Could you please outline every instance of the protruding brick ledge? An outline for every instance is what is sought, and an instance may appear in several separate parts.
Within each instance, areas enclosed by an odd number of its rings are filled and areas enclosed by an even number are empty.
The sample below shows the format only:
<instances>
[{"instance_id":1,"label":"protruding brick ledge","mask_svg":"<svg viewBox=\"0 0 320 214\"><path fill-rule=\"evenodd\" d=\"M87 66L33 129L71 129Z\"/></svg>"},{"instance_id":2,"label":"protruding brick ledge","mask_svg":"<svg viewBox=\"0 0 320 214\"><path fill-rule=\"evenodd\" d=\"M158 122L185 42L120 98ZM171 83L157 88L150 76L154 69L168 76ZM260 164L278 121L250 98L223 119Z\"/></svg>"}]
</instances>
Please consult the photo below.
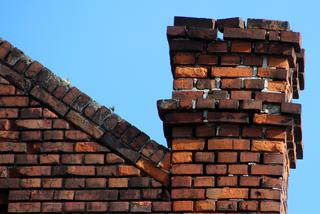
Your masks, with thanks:
<instances>
[{"instance_id":1,"label":"protruding brick ledge","mask_svg":"<svg viewBox=\"0 0 320 214\"><path fill-rule=\"evenodd\" d=\"M170 153L168 149L154 141L146 134L128 122L117 115L105 106L101 106L77 88L70 85L65 81L52 73L49 69L44 67L38 62L32 60L17 48L12 46L9 42L0 39L0 75L6 79L12 84L23 91L28 93L34 98L66 120L70 122L88 134L99 142L142 170L143 171L163 184L167 185L169 181L170 161Z\"/></svg>"}]
</instances>

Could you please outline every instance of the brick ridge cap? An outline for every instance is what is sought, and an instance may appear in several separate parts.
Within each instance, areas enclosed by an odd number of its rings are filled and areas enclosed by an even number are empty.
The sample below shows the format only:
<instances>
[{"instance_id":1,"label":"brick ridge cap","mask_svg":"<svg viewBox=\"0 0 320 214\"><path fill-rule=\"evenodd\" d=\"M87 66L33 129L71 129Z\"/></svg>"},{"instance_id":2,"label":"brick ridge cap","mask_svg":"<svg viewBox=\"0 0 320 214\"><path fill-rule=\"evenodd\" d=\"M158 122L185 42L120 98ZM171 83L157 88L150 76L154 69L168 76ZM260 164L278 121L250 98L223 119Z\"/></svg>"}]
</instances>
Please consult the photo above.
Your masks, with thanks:
<instances>
[{"instance_id":1,"label":"brick ridge cap","mask_svg":"<svg viewBox=\"0 0 320 214\"><path fill-rule=\"evenodd\" d=\"M89 96L56 75L37 61L33 60L8 42L0 38L0 75L11 83L16 87L22 90L57 114L62 118L71 123L81 130L93 137L98 143L106 147L164 185L168 185L169 181L170 161L171 154L169 149L153 140L146 134L116 114L108 108L99 104Z\"/></svg>"}]
</instances>

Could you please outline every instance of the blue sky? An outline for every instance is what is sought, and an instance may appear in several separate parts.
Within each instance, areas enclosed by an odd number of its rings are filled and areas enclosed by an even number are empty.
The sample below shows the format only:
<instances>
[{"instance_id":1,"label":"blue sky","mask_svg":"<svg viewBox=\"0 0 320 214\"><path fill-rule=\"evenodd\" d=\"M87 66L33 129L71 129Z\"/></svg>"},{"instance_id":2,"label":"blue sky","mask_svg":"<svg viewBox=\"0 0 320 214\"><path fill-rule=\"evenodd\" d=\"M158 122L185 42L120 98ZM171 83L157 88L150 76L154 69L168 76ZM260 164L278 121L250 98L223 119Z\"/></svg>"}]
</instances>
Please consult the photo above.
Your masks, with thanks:
<instances>
[{"instance_id":1,"label":"blue sky","mask_svg":"<svg viewBox=\"0 0 320 214\"><path fill-rule=\"evenodd\" d=\"M166 25L172 25L174 15L200 17L223 18L238 16L245 18L263 18L285 20L290 21L291 27L294 31L301 31L307 58L306 77L306 88L298 102L303 103L303 132L305 148L305 157L303 161L299 161L297 169L291 171L289 189L289 214L314 213L317 206L320 186L318 182L320 171L317 165L320 161L318 153L320 148L316 134L318 130L320 118L318 107L320 103L318 85L320 81L319 71L320 35L319 20L316 16L319 12L320 5L319 1L271 0L262 2L250 0L236 1L229 1L199 0L195 1L169 0L154 1L142 0L131 1L117 0L89 0L85 1L77 0L58 0L52 1L30 0L9 0L1 2L1 17L0 37L5 38L33 58L41 62L61 77L70 79L72 83L101 103L107 106L115 106L117 113L150 135L160 143L165 143L162 130L162 124L158 116L156 108L156 100L171 97L172 77L170 72L168 48L166 37Z\"/></svg>"}]
</instances>

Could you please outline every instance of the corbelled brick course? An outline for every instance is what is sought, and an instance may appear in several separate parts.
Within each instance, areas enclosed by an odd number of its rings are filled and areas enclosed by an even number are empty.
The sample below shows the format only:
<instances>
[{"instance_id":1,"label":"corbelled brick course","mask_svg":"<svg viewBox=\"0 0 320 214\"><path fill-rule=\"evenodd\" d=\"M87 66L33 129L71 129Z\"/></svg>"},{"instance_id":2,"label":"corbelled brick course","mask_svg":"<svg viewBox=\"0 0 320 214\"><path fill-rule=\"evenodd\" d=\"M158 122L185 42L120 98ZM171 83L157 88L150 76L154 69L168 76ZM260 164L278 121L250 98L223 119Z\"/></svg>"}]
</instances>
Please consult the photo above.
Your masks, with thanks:
<instances>
[{"instance_id":1,"label":"corbelled brick course","mask_svg":"<svg viewBox=\"0 0 320 214\"><path fill-rule=\"evenodd\" d=\"M168 148L156 143L146 134L107 108L100 105L78 89L57 76L38 62L32 60L6 41L0 40L0 213L283 213L287 213L287 188L289 168L296 168L296 160L303 158L303 149L301 127L301 105L292 103L292 98L298 98L300 90L304 89L304 50L301 46L301 33L292 32L288 22L257 19L248 19L247 24L240 18L214 19L175 17L174 26L168 26L167 33L170 49L171 64L174 81L172 99L157 101L159 114L164 123L164 133L167 139ZM223 38L219 38L218 30L223 34Z\"/></svg>"}]
</instances>

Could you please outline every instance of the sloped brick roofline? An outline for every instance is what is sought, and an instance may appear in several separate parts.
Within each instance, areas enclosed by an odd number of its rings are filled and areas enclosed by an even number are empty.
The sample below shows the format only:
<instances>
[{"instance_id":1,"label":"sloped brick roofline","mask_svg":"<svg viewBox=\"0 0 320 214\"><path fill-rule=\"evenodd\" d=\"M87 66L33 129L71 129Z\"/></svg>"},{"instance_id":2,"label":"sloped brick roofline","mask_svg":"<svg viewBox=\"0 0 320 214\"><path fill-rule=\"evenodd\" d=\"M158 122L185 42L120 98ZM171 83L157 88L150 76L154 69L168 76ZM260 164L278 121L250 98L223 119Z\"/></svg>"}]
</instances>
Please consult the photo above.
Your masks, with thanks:
<instances>
[{"instance_id":1,"label":"sloped brick roofline","mask_svg":"<svg viewBox=\"0 0 320 214\"><path fill-rule=\"evenodd\" d=\"M77 88L70 85L38 62L31 59L20 50L4 40L0 40L0 75L20 89L26 92L32 97L66 120L85 132L95 139L100 143L119 155L132 164L163 184L167 185L169 181L170 159L170 151L165 147L150 139L148 135L117 115L106 107L100 105L84 93Z\"/></svg>"}]
</instances>

